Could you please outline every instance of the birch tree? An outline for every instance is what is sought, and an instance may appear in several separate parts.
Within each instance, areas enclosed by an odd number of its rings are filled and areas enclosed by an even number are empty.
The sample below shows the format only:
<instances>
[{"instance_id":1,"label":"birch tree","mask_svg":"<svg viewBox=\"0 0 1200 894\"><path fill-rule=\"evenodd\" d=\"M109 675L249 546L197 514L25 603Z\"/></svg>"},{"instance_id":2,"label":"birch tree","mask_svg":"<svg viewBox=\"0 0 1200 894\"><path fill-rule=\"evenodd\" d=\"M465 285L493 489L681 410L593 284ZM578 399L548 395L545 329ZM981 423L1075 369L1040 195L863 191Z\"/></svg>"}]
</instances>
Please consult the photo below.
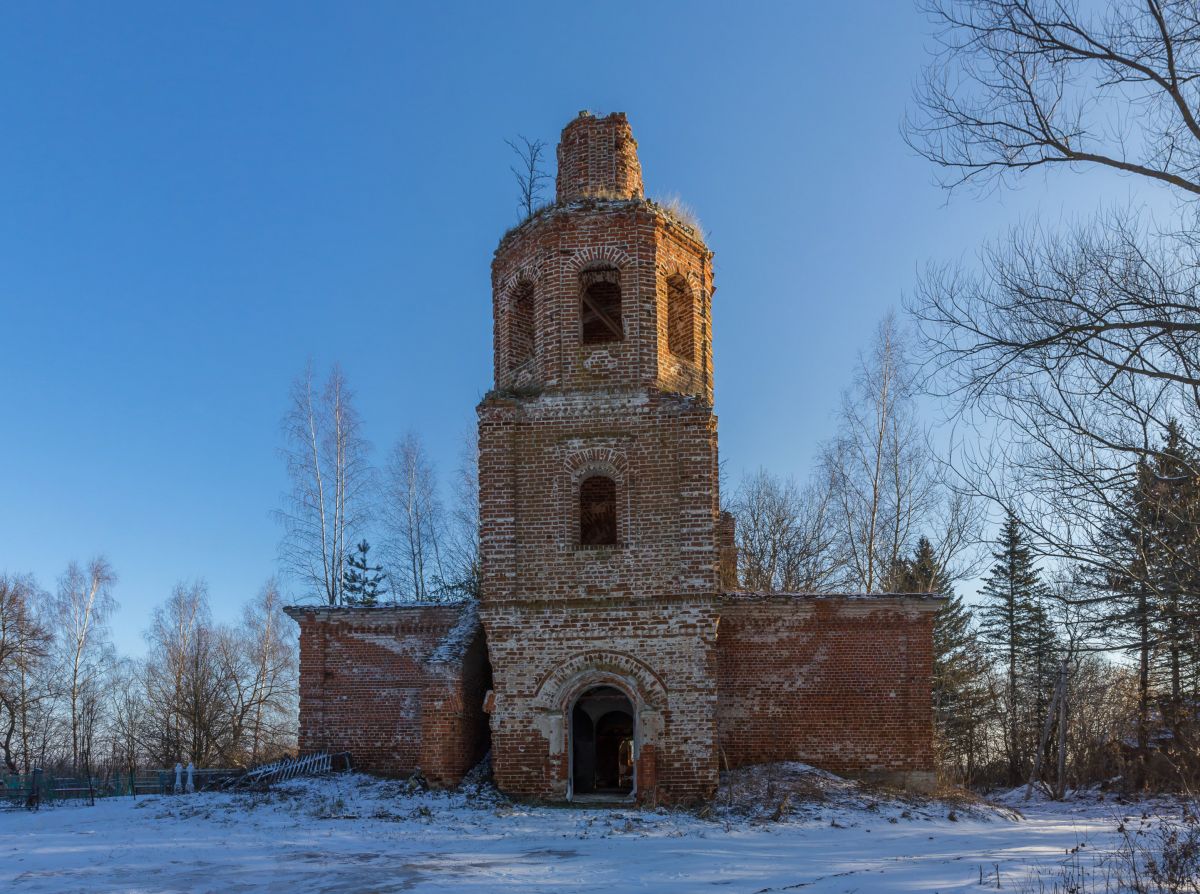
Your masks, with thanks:
<instances>
[{"instance_id":1,"label":"birch tree","mask_svg":"<svg viewBox=\"0 0 1200 894\"><path fill-rule=\"evenodd\" d=\"M284 507L276 514L285 531L279 552L283 567L305 587L308 595L332 605L341 605L344 562L368 521L372 480L368 446L351 393L339 368L335 364L324 386L318 390L311 363L292 386L290 405L283 422L285 445L282 451L291 485Z\"/></svg>"},{"instance_id":2,"label":"birch tree","mask_svg":"<svg viewBox=\"0 0 1200 894\"><path fill-rule=\"evenodd\" d=\"M843 395L838 431L822 452L822 466L831 490L831 510L837 531L837 548L846 559L849 582L863 592L876 592L890 571L913 546L920 532L930 532L939 566L947 570L972 547L980 524L980 511L969 499L947 487L916 412L917 371L908 354L904 332L890 313L879 325L871 349L860 358L852 386Z\"/></svg>"},{"instance_id":3,"label":"birch tree","mask_svg":"<svg viewBox=\"0 0 1200 894\"><path fill-rule=\"evenodd\" d=\"M207 586L203 581L177 584L164 604L155 609L152 625L146 633L149 650L144 669L146 696L148 750L156 761L166 764L190 760L201 766L212 765L222 753L222 745L228 740L231 723L231 695L227 670L222 663L222 632L211 623Z\"/></svg>"},{"instance_id":4,"label":"birch tree","mask_svg":"<svg viewBox=\"0 0 1200 894\"><path fill-rule=\"evenodd\" d=\"M77 772L81 769L81 754L90 736L84 722L90 715L83 710L98 693L94 692L107 656L106 621L117 606L111 591L117 578L107 560L101 556L93 559L84 566L72 561L59 581L54 603L54 613L63 685L69 710L72 771Z\"/></svg>"},{"instance_id":5,"label":"birch tree","mask_svg":"<svg viewBox=\"0 0 1200 894\"><path fill-rule=\"evenodd\" d=\"M387 462L383 517L385 528L384 547L388 557L387 565L392 581L392 593L399 597L405 595L416 600L426 600L443 595L444 589L441 585L446 579L443 551L444 521L442 508L437 494L435 471L419 436L410 431L395 444Z\"/></svg>"}]
</instances>

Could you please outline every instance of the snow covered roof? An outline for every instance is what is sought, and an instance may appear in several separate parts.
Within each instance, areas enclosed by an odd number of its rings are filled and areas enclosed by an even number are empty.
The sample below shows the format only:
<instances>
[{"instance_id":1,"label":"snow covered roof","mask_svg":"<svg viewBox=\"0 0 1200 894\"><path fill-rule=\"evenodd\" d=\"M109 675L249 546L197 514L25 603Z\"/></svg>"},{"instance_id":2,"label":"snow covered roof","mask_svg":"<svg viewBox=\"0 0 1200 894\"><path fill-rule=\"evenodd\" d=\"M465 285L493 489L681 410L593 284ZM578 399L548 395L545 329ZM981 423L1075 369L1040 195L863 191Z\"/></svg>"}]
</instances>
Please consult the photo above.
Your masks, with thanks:
<instances>
[{"instance_id":1,"label":"snow covered roof","mask_svg":"<svg viewBox=\"0 0 1200 894\"><path fill-rule=\"evenodd\" d=\"M732 601L774 600L817 601L833 601L833 600L870 602L879 601L916 601L937 604L945 601L946 597L935 593L847 593L756 591L730 591L723 594L721 598Z\"/></svg>"},{"instance_id":2,"label":"snow covered roof","mask_svg":"<svg viewBox=\"0 0 1200 894\"><path fill-rule=\"evenodd\" d=\"M448 602L413 601L381 604L370 606L353 605L335 606L316 604L297 604L283 607L284 613L296 620L310 614L323 619L380 617L390 615L402 615L431 610L455 610L469 600L456 600Z\"/></svg>"},{"instance_id":3,"label":"snow covered roof","mask_svg":"<svg viewBox=\"0 0 1200 894\"><path fill-rule=\"evenodd\" d=\"M427 663L432 664L454 662L460 660L470 646L480 626L477 601L468 600L463 603L458 620L430 655Z\"/></svg>"}]
</instances>

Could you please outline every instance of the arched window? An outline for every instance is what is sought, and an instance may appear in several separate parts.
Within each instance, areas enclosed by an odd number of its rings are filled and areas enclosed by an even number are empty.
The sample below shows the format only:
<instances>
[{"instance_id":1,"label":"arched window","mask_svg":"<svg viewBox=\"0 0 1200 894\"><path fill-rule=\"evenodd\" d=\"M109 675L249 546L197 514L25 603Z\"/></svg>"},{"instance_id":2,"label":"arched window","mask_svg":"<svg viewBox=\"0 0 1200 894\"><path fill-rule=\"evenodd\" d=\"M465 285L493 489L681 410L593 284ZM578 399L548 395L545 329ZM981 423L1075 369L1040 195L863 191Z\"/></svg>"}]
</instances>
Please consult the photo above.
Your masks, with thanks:
<instances>
[{"instance_id":1,"label":"arched window","mask_svg":"<svg viewBox=\"0 0 1200 894\"><path fill-rule=\"evenodd\" d=\"M616 484L613 479L603 475L591 475L581 482L579 493L580 519L580 544L585 546L600 545L615 545L617 541Z\"/></svg>"},{"instance_id":2,"label":"arched window","mask_svg":"<svg viewBox=\"0 0 1200 894\"><path fill-rule=\"evenodd\" d=\"M510 297L508 312L508 355L510 371L519 367L534 357L534 289L531 283L521 282L513 291Z\"/></svg>"},{"instance_id":3,"label":"arched window","mask_svg":"<svg viewBox=\"0 0 1200 894\"><path fill-rule=\"evenodd\" d=\"M581 339L583 344L595 344L622 340L624 336L621 317L621 293L619 271L615 268L594 269L581 273L582 298L581 303Z\"/></svg>"},{"instance_id":4,"label":"arched window","mask_svg":"<svg viewBox=\"0 0 1200 894\"><path fill-rule=\"evenodd\" d=\"M677 275L669 278L667 282L667 340L670 353L683 359L694 360L694 329L693 312L694 304L691 291L683 277Z\"/></svg>"}]
</instances>

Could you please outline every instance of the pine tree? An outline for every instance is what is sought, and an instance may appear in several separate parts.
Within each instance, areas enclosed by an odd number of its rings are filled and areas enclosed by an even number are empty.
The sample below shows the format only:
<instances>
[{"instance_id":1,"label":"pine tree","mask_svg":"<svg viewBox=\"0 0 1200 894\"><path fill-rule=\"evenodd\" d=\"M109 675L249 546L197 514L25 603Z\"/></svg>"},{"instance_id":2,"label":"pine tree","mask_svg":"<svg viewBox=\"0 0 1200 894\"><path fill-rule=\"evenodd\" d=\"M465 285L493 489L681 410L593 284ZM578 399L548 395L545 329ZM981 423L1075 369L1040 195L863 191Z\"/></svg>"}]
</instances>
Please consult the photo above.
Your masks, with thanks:
<instances>
[{"instance_id":1,"label":"pine tree","mask_svg":"<svg viewBox=\"0 0 1200 894\"><path fill-rule=\"evenodd\" d=\"M382 565L370 565L368 560L369 544L363 539L346 558L346 566L343 576L343 597L346 605L371 606L377 605L381 597L387 593L381 584L385 577Z\"/></svg>"},{"instance_id":2,"label":"pine tree","mask_svg":"<svg viewBox=\"0 0 1200 894\"><path fill-rule=\"evenodd\" d=\"M1105 597L1097 603L1093 624L1110 647L1131 654L1137 663L1138 692L1135 734L1137 761L1133 783L1136 788L1144 784L1152 708L1158 702L1166 725L1178 740L1188 707L1196 695L1196 664L1200 627L1200 460L1188 448L1177 423L1169 423L1162 446L1140 463L1127 492L1116 501L1096 545L1097 554L1106 558L1105 566L1091 573L1089 582Z\"/></svg>"},{"instance_id":3,"label":"pine tree","mask_svg":"<svg viewBox=\"0 0 1200 894\"><path fill-rule=\"evenodd\" d=\"M993 565L980 592L984 602L981 612L980 637L985 647L1003 670L1006 686L1006 714L1005 745L1007 754L1009 785L1017 785L1024 777L1025 755L1030 753L1053 686L1057 641L1046 610L1049 591L1042 581L1018 519L1010 514L1005 523Z\"/></svg>"},{"instance_id":4,"label":"pine tree","mask_svg":"<svg viewBox=\"0 0 1200 894\"><path fill-rule=\"evenodd\" d=\"M1180 426L1173 420L1168 425L1162 448L1152 457L1146 498L1153 534L1149 583L1158 598L1154 632L1157 640L1155 682L1159 690L1164 720L1177 739L1194 692L1189 692L1188 679L1196 658L1193 647L1197 626L1197 601L1200 597L1200 459L1187 448Z\"/></svg>"},{"instance_id":5,"label":"pine tree","mask_svg":"<svg viewBox=\"0 0 1200 894\"><path fill-rule=\"evenodd\" d=\"M941 566L928 539L921 536L911 558L902 558L893 563L886 582L888 591L900 593L936 593L947 599L934 616L933 645L933 698L938 749L941 764L953 767L963 782L969 784L975 773L977 756L983 746L985 714L991 699L986 684L987 665L967 607L960 596L954 593L949 577Z\"/></svg>"}]
</instances>

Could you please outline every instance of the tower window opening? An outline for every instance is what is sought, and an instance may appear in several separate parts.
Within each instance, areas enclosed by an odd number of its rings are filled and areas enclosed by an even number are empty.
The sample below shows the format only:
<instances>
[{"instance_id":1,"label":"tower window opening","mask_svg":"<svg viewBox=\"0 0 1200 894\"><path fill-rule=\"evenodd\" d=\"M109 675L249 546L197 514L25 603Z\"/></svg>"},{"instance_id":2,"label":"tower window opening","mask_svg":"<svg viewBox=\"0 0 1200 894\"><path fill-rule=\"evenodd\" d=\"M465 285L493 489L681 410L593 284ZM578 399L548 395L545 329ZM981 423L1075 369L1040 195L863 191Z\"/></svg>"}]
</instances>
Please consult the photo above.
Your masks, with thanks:
<instances>
[{"instance_id":1,"label":"tower window opening","mask_svg":"<svg viewBox=\"0 0 1200 894\"><path fill-rule=\"evenodd\" d=\"M509 370L515 370L534 357L534 289L531 283L521 282L513 292L509 304Z\"/></svg>"},{"instance_id":2,"label":"tower window opening","mask_svg":"<svg viewBox=\"0 0 1200 894\"><path fill-rule=\"evenodd\" d=\"M618 269L606 268L597 270L585 271L581 276L582 296L581 313L582 344L595 344L622 340L624 336L621 317L621 292Z\"/></svg>"},{"instance_id":3,"label":"tower window opening","mask_svg":"<svg viewBox=\"0 0 1200 894\"><path fill-rule=\"evenodd\" d=\"M692 293L683 277L677 275L669 278L667 282L667 340L670 353L683 359L694 360L694 303Z\"/></svg>"},{"instance_id":4,"label":"tower window opening","mask_svg":"<svg viewBox=\"0 0 1200 894\"><path fill-rule=\"evenodd\" d=\"M580 515L580 544L585 546L604 545L613 545L617 544L616 484L613 479L602 475L592 475L581 482L579 493Z\"/></svg>"}]
</instances>

